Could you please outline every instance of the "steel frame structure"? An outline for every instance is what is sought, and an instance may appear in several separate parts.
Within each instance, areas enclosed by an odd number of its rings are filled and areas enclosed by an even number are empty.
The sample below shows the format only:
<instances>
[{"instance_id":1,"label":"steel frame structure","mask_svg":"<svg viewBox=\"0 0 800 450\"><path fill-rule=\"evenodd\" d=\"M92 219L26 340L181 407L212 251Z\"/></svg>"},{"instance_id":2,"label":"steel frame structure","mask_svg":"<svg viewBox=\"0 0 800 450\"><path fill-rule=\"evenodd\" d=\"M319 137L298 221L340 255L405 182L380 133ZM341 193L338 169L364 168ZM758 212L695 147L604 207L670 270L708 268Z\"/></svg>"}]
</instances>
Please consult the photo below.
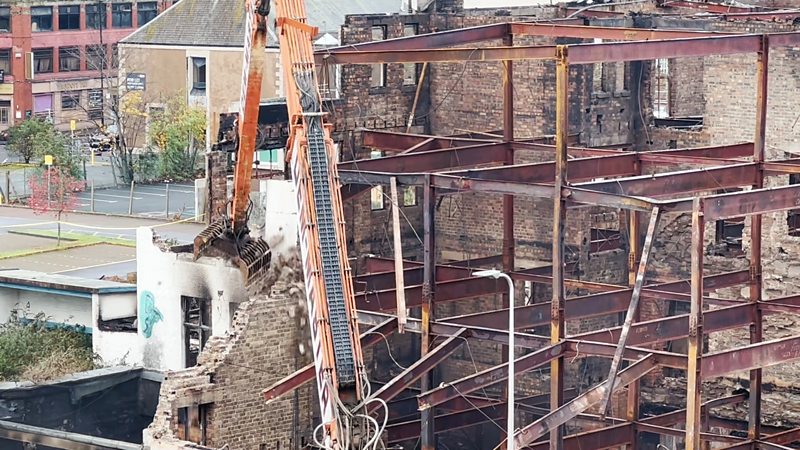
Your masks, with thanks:
<instances>
[{"instance_id":1,"label":"steel frame structure","mask_svg":"<svg viewBox=\"0 0 800 450\"><path fill-rule=\"evenodd\" d=\"M424 450L433 449L437 431L504 418L504 399L474 396L481 389L509 376L506 363L435 388L427 375L467 338L507 343L506 309L455 317L435 317L435 305L497 293L495 281L472 277L469 267L500 267L516 280L551 285L552 302L517 307L515 338L518 346L535 350L517 359L515 374L550 365L550 394L518 402L540 418L518 430L514 438L518 448L543 449L636 448L639 432L684 437L687 449L699 450L712 441L730 443L729 449L781 449L800 439L800 429L765 434L761 424L761 368L800 359L800 335L763 342L763 315L800 312L800 296L763 300L761 250L762 214L794 208L800 203L800 186L764 188L764 177L800 172L797 161L765 161L767 94L770 48L800 45L800 33L726 35L698 32L579 26L570 20L551 23L509 23L483 26L329 49L316 55L318 63L347 64L464 61L502 61L504 69L502 137L487 133L485 139L364 131L364 145L387 150L388 157L339 163L343 198L352 197L375 185L423 186L424 263L404 261L403 279L406 308L421 307L421 319L407 318L405 331L421 334L421 359L375 393L392 404L413 401L396 397L419 379L419 418L390 418L389 443L419 436ZM571 147L567 119L570 64L747 53L757 53L756 132L751 143L713 147L639 152ZM651 214L644 242L632 238L629 250L628 287L569 279L564 256L564 225L568 208L596 205L626 210L630 235L642 237L638 211ZM434 216L436 196L465 192L485 192L503 195L503 255L460 263L438 264L436 260ZM556 61L556 132L554 146L540 140L514 140L513 60L544 59ZM649 250L661 212L684 212L692 214L691 280L647 285L643 281ZM530 270L515 270L513 213L515 195L553 199L552 266ZM707 221L751 215L751 249L749 270L706 276L703 272L703 232ZM359 321L386 336L397 330L394 260L373 257L355 283ZM655 417L641 418L638 379L659 366L683 369L687 374L687 408ZM596 355L613 359L608 380L577 396L564 388L564 358ZM750 371L750 394L701 401L701 380L738 371ZM709 426L734 427L707 414L714 407L748 401L747 439L709 432ZM717 353L703 353L703 337L711 332L748 326L751 344ZM567 337L565 321L627 311L624 325ZM640 322L637 304L641 298L689 303L690 313ZM542 46L514 46L514 35L613 39L621 42ZM311 365L285 378L264 392L268 399L287 393L313 378ZM629 385L625 418L605 417L612 391ZM514 152L523 148L554 152L552 163L514 164ZM715 289L749 285L748 302L707 297ZM688 355L656 350L646 346L683 338L689 339ZM564 424L571 420L591 421L593 430L564 437ZM699 168L641 176L644 167L689 164ZM466 47L462 45L502 38L503 46ZM549 324L549 337L520 331ZM734 187L750 189L736 193L708 195L708 191ZM590 294L567 298L566 287L585 289ZM360 340L364 349L380 340L368 332ZM604 405L599 416L584 414L592 405ZM440 345L432 345L434 335L444 337Z\"/></svg>"}]
</instances>

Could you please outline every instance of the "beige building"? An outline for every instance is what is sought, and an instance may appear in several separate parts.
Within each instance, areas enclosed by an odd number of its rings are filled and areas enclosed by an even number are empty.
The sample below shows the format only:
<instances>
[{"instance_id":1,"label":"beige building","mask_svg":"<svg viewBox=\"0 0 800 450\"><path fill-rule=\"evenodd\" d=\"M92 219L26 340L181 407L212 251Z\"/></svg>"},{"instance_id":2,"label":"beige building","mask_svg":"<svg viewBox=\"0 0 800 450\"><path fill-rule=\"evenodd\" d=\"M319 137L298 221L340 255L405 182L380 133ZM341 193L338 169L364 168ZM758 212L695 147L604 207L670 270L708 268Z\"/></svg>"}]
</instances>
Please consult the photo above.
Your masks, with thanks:
<instances>
[{"instance_id":1,"label":"beige building","mask_svg":"<svg viewBox=\"0 0 800 450\"><path fill-rule=\"evenodd\" d=\"M183 0L149 23L121 41L119 45L120 63L120 90L141 90L149 108L160 108L165 100L179 95L186 95L187 103L205 108L207 112L207 144L215 142L219 127L219 114L239 111L245 23L244 2L240 0ZM265 48L266 56L261 94L262 101L282 96L278 62L279 58L278 48ZM275 37L271 34L270 43L275 43Z\"/></svg>"}]
</instances>

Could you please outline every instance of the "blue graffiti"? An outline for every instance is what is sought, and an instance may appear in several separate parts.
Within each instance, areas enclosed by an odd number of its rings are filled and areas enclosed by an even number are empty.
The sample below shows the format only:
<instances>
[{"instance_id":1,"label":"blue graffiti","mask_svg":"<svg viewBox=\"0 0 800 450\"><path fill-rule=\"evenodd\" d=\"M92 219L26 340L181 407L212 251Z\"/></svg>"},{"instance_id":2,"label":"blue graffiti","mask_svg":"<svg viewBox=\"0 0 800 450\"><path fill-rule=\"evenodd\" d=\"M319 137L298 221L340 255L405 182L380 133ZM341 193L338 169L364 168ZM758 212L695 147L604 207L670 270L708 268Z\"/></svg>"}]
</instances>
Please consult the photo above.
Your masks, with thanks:
<instances>
[{"instance_id":1,"label":"blue graffiti","mask_svg":"<svg viewBox=\"0 0 800 450\"><path fill-rule=\"evenodd\" d=\"M155 305L155 296L149 291L142 291L140 298L140 313L141 321L143 324L142 330L145 337L150 338L156 323L163 320L163 316Z\"/></svg>"}]
</instances>

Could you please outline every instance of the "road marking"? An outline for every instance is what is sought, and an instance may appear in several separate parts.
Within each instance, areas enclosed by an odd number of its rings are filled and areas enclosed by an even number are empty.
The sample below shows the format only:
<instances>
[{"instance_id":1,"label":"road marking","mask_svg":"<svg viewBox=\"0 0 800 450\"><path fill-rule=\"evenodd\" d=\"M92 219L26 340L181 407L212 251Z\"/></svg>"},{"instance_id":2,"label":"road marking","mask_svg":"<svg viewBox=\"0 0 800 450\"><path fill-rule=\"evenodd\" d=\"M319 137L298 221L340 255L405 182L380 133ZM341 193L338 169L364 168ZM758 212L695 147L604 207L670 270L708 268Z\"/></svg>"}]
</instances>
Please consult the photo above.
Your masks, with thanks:
<instances>
[{"instance_id":1,"label":"road marking","mask_svg":"<svg viewBox=\"0 0 800 450\"><path fill-rule=\"evenodd\" d=\"M114 203L118 203L118 201L114 200L108 200L98 199L93 200L96 202L108 203L112 204ZM81 200L90 200L90 198L80 197L81 196L77 197Z\"/></svg>"},{"instance_id":2,"label":"road marking","mask_svg":"<svg viewBox=\"0 0 800 450\"><path fill-rule=\"evenodd\" d=\"M136 257L132 259L124 260L98 264L69 269L53 272L51 273L57 274L66 272L70 272L89 269L106 266L110 265L126 263L136 261Z\"/></svg>"},{"instance_id":3,"label":"road marking","mask_svg":"<svg viewBox=\"0 0 800 450\"><path fill-rule=\"evenodd\" d=\"M102 196L114 198L119 198L128 200L131 197L128 195L124 195L126 196L121 195L105 194L96 192L94 196ZM143 198L134 196L133 199L136 200L143 200L141 199Z\"/></svg>"}]
</instances>

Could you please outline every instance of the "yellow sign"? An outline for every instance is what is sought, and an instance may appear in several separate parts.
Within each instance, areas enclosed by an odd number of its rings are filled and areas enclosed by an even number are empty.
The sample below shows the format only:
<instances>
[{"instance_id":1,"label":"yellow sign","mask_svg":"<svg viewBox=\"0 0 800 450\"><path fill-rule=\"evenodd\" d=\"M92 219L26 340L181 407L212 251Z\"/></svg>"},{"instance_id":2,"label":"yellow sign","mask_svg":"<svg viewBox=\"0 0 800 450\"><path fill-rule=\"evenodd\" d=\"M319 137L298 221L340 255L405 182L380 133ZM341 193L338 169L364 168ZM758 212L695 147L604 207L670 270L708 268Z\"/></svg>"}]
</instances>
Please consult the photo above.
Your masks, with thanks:
<instances>
[{"instance_id":1,"label":"yellow sign","mask_svg":"<svg viewBox=\"0 0 800 450\"><path fill-rule=\"evenodd\" d=\"M71 119L73 120L70 120L70 129L71 131L75 131L77 128L77 122L75 119Z\"/></svg>"},{"instance_id":2,"label":"yellow sign","mask_svg":"<svg viewBox=\"0 0 800 450\"><path fill-rule=\"evenodd\" d=\"M53 156L51 155L45 155L44 162L44 164L49 166L53 165Z\"/></svg>"},{"instance_id":3,"label":"yellow sign","mask_svg":"<svg viewBox=\"0 0 800 450\"><path fill-rule=\"evenodd\" d=\"M14 85L12 84L7 83L5 84L0 84L0 95L12 95L14 92Z\"/></svg>"}]
</instances>

